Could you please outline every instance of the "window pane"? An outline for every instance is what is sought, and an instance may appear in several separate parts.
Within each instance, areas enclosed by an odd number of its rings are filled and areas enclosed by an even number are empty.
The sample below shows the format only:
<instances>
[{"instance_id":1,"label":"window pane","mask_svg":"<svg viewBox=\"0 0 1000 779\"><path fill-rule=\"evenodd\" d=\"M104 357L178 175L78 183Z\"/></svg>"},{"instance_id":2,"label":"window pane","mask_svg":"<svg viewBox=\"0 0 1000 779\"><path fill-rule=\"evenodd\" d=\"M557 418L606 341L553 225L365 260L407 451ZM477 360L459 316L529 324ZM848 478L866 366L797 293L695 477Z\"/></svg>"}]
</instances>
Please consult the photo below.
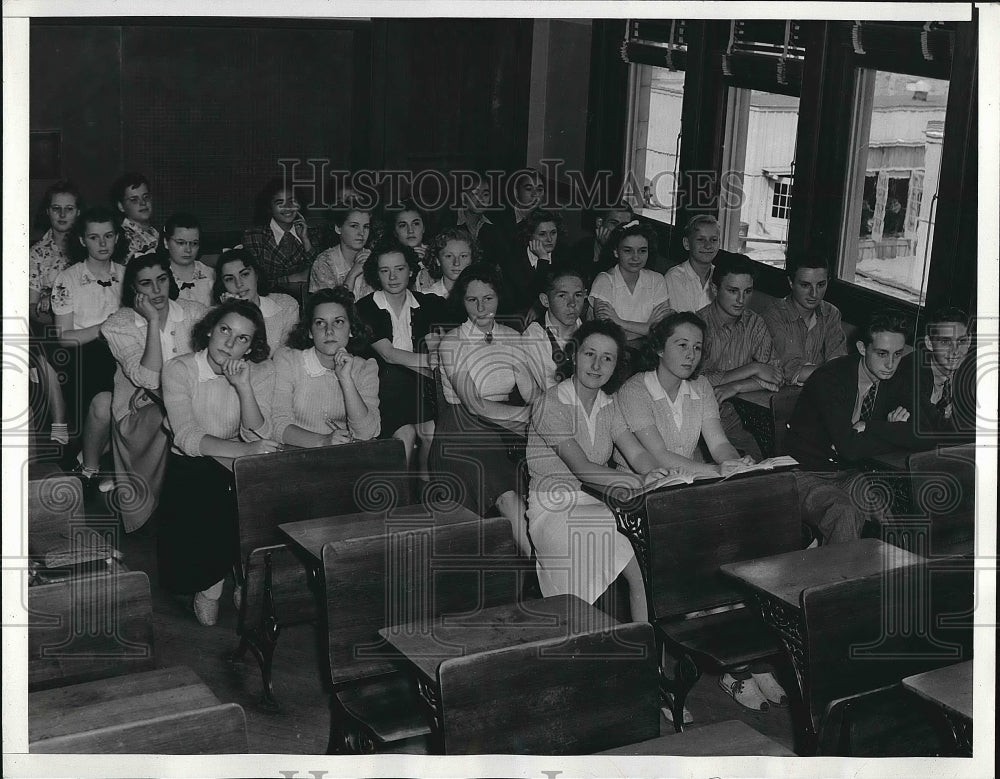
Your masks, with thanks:
<instances>
[{"instance_id":1,"label":"window pane","mask_svg":"<svg viewBox=\"0 0 1000 779\"><path fill-rule=\"evenodd\" d=\"M799 98L754 90L731 88L728 103L725 159L720 208L720 221L723 227L723 245L726 250L748 254L752 259L784 268L791 199L799 102Z\"/></svg>"},{"instance_id":2,"label":"window pane","mask_svg":"<svg viewBox=\"0 0 1000 779\"><path fill-rule=\"evenodd\" d=\"M679 165L678 159L681 129L681 115L685 73L647 65L633 65L633 98L630 122L630 144L627 165L633 176L630 192L636 204L644 215L673 224Z\"/></svg>"},{"instance_id":3,"label":"window pane","mask_svg":"<svg viewBox=\"0 0 1000 779\"><path fill-rule=\"evenodd\" d=\"M876 70L858 71L858 98L854 109L855 149L848 185L849 196L842 243L839 278L911 303L923 304L933 231L949 81Z\"/></svg>"}]
</instances>

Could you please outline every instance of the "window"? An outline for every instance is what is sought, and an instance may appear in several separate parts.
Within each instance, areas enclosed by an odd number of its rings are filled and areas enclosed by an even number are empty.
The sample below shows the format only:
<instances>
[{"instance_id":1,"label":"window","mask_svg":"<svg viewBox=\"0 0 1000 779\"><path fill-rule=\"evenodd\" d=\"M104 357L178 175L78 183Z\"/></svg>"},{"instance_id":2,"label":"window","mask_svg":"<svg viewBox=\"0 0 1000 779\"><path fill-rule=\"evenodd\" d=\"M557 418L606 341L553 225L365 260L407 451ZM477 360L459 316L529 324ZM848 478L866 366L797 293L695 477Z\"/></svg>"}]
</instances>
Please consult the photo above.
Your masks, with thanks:
<instances>
[{"instance_id":1,"label":"window","mask_svg":"<svg viewBox=\"0 0 1000 779\"><path fill-rule=\"evenodd\" d=\"M838 278L910 303L923 304L934 228L944 124L949 81L870 69L858 69L852 128L853 155L848 173L846 210L843 215Z\"/></svg>"},{"instance_id":2,"label":"window","mask_svg":"<svg viewBox=\"0 0 1000 779\"><path fill-rule=\"evenodd\" d=\"M627 193L636 206L636 210L645 216L672 224L675 215L681 132L681 114L683 99L685 73L645 64L632 64L630 79L631 83L629 129L629 141L626 152L626 169L632 174Z\"/></svg>"},{"instance_id":3,"label":"window","mask_svg":"<svg viewBox=\"0 0 1000 779\"><path fill-rule=\"evenodd\" d=\"M772 195L771 217L775 219L780 219L787 220L789 217L789 206L791 191L791 178L783 177L773 184Z\"/></svg>"},{"instance_id":4,"label":"window","mask_svg":"<svg viewBox=\"0 0 1000 779\"><path fill-rule=\"evenodd\" d=\"M799 105L799 98L792 96L730 86L728 97L719 220L722 227L723 249L746 254L753 259L780 268L784 267L790 211Z\"/></svg>"}]
</instances>

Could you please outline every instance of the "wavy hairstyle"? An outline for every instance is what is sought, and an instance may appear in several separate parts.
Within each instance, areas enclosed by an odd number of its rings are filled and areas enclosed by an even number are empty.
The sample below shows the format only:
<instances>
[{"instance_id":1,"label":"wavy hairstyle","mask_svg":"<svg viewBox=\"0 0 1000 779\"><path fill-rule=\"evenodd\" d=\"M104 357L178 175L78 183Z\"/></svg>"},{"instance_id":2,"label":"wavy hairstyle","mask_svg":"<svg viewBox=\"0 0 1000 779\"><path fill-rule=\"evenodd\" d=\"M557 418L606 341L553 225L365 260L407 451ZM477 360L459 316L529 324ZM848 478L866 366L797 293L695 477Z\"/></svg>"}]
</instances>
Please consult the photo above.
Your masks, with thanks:
<instances>
[{"instance_id":1,"label":"wavy hairstyle","mask_svg":"<svg viewBox=\"0 0 1000 779\"><path fill-rule=\"evenodd\" d=\"M493 264L486 262L477 262L464 269L456 281L448 297L449 305L459 307L456 309L465 314L464 299L468 286L474 281L478 281L492 287L498 299L499 304L502 293L502 280L499 271Z\"/></svg>"},{"instance_id":2,"label":"wavy hairstyle","mask_svg":"<svg viewBox=\"0 0 1000 779\"><path fill-rule=\"evenodd\" d=\"M249 301L231 299L211 309L204 318L194 325L191 336L191 344L195 352L201 351L207 348L211 332L224 316L231 313L237 314L252 322L255 329L251 344L245 355L245 359L257 364L263 361L270 355L270 348L267 341L264 320L259 308Z\"/></svg>"},{"instance_id":3,"label":"wavy hairstyle","mask_svg":"<svg viewBox=\"0 0 1000 779\"><path fill-rule=\"evenodd\" d=\"M576 356L580 348L587 337L595 334L607 336L615 342L618 350L618 354L615 368L609 380L601 389L607 394L614 394L629 375L629 364L626 335L623 329L615 322L608 320L595 320L586 321L575 331L567 348L569 360L568 376L574 375L577 361Z\"/></svg>"},{"instance_id":4,"label":"wavy hairstyle","mask_svg":"<svg viewBox=\"0 0 1000 779\"><path fill-rule=\"evenodd\" d=\"M616 228L609 237L607 243L611 258L616 266L619 260L612 253L617 251L621 243L629 237L638 236L645 238L648 246L647 268L655 257L657 250L657 235L654 229L650 225L634 220Z\"/></svg>"},{"instance_id":5,"label":"wavy hairstyle","mask_svg":"<svg viewBox=\"0 0 1000 779\"><path fill-rule=\"evenodd\" d=\"M357 316L353 292L344 287L319 289L306 300L298 321L289 334L286 341L288 347L299 350L306 350L314 346L311 330L312 322L316 309L321 305L329 303L337 303L345 309L350 327L350 337L347 348L352 355L359 355L366 349L371 338L371 329Z\"/></svg>"},{"instance_id":6,"label":"wavy hairstyle","mask_svg":"<svg viewBox=\"0 0 1000 779\"><path fill-rule=\"evenodd\" d=\"M436 280L444 277L440 262L440 254L448 243L452 241L460 241L465 243L470 247L471 255L470 265L481 261L482 257L481 249L469 230L464 226L454 226L443 230L436 235L430 243L426 259L426 265L429 275Z\"/></svg>"},{"instance_id":7,"label":"wavy hairstyle","mask_svg":"<svg viewBox=\"0 0 1000 779\"><path fill-rule=\"evenodd\" d=\"M241 247L224 250L217 260L215 267L216 274L212 290L212 300L217 303L221 302L221 295L226 292L222 271L225 264L234 261L241 261L244 266L253 270L257 279L257 290L258 296L263 297L270 293L270 284L265 275L261 273L258 261L253 254Z\"/></svg>"},{"instance_id":8,"label":"wavy hairstyle","mask_svg":"<svg viewBox=\"0 0 1000 779\"><path fill-rule=\"evenodd\" d=\"M119 214L107 207L100 206L87 209L79 216L74 224L67 246L67 252L72 264L85 261L88 256L88 249L81 243L86 232L88 225L95 224L110 223L113 227L116 234L116 245L110 258L112 262L122 263L128 252L128 241L123 239Z\"/></svg>"},{"instance_id":9,"label":"wavy hairstyle","mask_svg":"<svg viewBox=\"0 0 1000 779\"><path fill-rule=\"evenodd\" d=\"M389 254L396 253L402 254L410 270L410 277L408 286L413 284L420 270L419 260L414 249L399 242L393 233L392 237L380 243L365 261L363 271L365 281L375 290L381 290L382 286L378 267L378 263L381 258Z\"/></svg>"},{"instance_id":10,"label":"wavy hairstyle","mask_svg":"<svg viewBox=\"0 0 1000 779\"><path fill-rule=\"evenodd\" d=\"M562 216L556 212L539 208L535 208L518 224L516 234L517 244L522 250L528 246L535 232L542 223L551 222L555 224L557 232L556 249L563 252L567 247L567 243L564 228Z\"/></svg>"},{"instance_id":11,"label":"wavy hairstyle","mask_svg":"<svg viewBox=\"0 0 1000 779\"><path fill-rule=\"evenodd\" d=\"M690 377L692 380L697 378L702 364L706 355L707 345L704 341L707 327L705 322L693 312L673 312L655 323L649 330L642 354L647 370L653 370L659 362L660 356L665 347L667 341L681 324L689 324L699 329L703 337L703 347L702 354Z\"/></svg>"},{"instance_id":12,"label":"wavy hairstyle","mask_svg":"<svg viewBox=\"0 0 1000 779\"><path fill-rule=\"evenodd\" d=\"M137 291L135 287L137 276L139 271L154 267L158 267L167 273L169 281L169 290L168 295L170 300L176 300L179 296L179 288L170 268L170 260L168 255L156 252L150 252L133 258L126 266L122 282L121 307L134 308L135 298Z\"/></svg>"}]
</instances>

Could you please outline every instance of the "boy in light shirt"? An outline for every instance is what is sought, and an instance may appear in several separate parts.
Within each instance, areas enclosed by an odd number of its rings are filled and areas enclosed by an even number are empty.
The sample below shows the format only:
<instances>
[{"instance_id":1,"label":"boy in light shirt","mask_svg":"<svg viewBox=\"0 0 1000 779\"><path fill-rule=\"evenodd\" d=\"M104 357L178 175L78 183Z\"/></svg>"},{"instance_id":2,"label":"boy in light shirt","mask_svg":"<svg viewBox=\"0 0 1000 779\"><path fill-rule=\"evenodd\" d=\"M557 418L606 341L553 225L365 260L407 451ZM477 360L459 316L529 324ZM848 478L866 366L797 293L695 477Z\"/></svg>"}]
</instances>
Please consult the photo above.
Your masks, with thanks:
<instances>
[{"instance_id":1,"label":"boy in light shirt","mask_svg":"<svg viewBox=\"0 0 1000 779\"><path fill-rule=\"evenodd\" d=\"M542 320L531 323L522 334L522 345L528 357L530 374L538 386L546 390L568 377L573 356L567 352L567 347L574 333L581 323L581 316L586 305L587 289L580 271L571 267L562 267L550 272L545 279L544 291L539 294L539 299L546 312Z\"/></svg>"}]
</instances>

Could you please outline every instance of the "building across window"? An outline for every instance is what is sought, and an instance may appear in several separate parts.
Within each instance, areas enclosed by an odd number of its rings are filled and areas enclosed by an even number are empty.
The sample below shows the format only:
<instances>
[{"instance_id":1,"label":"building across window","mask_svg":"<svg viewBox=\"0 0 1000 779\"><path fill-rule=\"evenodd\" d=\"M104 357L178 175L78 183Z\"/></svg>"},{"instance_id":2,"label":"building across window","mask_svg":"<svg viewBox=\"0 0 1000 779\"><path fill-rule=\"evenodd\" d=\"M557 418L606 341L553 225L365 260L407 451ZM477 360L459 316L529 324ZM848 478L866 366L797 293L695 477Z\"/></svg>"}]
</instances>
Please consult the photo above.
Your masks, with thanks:
<instances>
[{"instance_id":1,"label":"building across window","mask_svg":"<svg viewBox=\"0 0 1000 779\"><path fill-rule=\"evenodd\" d=\"M626 153L626 169L630 174L626 195L644 216L672 224L674 219L678 186L681 121L685 73L645 64L632 64L631 69L631 85L628 146Z\"/></svg>"},{"instance_id":2,"label":"building across window","mask_svg":"<svg viewBox=\"0 0 1000 779\"><path fill-rule=\"evenodd\" d=\"M774 219L780 219L787 220L789 217L791 192L791 179L783 177L773 182L772 189L772 196L771 217Z\"/></svg>"},{"instance_id":3,"label":"building across window","mask_svg":"<svg viewBox=\"0 0 1000 779\"><path fill-rule=\"evenodd\" d=\"M843 221L838 278L911 303L923 304L934 224L949 81L869 69L858 69L853 121L853 154L848 176L848 198Z\"/></svg>"},{"instance_id":4,"label":"building across window","mask_svg":"<svg viewBox=\"0 0 1000 779\"><path fill-rule=\"evenodd\" d=\"M782 268L785 264L799 107L799 97L735 87L729 87L719 220L722 227L722 246L727 250L746 254L754 260Z\"/></svg>"}]
</instances>

